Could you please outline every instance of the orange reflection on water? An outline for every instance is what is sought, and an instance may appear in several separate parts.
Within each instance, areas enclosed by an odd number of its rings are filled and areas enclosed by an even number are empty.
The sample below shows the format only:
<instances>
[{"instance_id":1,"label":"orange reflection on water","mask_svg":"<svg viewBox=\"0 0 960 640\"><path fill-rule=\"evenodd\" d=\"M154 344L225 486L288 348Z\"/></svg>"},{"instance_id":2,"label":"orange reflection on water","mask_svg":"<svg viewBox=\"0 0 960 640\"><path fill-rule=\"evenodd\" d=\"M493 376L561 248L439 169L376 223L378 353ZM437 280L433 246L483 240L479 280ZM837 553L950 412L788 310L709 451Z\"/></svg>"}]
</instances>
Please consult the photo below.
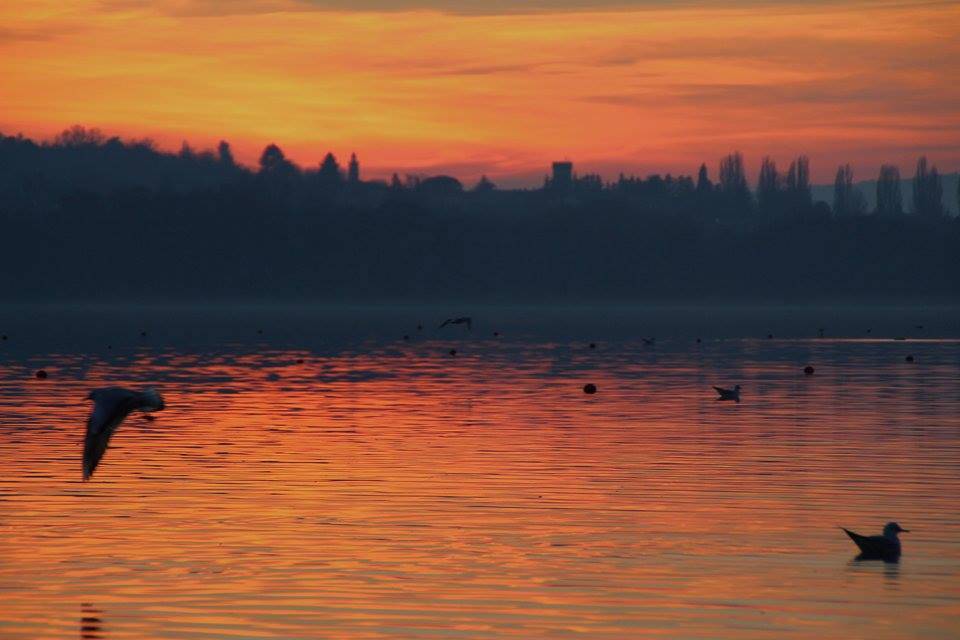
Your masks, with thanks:
<instances>
[{"instance_id":1,"label":"orange reflection on water","mask_svg":"<svg viewBox=\"0 0 960 640\"><path fill-rule=\"evenodd\" d=\"M0 367L0 453L7 465L0 487L3 546L0 555L0 636L15 638L58 638L77 634L79 603L81 632L105 638L310 637L365 638L396 637L727 637L731 638L947 636L957 631L960 560L955 513L960 480L956 343L915 344L924 367L904 368L889 344L825 342L813 346L819 373L806 379L794 363L796 344L730 341L695 349L667 343L653 350L627 342L594 351L566 343L479 342L458 344L461 355L449 357L444 343L376 344L330 356L295 350L238 351L215 354L142 349L128 359L59 354L48 382L30 379L21 363ZM80 483L80 448L88 389L117 381L162 386L168 407L153 423L133 415L121 428L92 482ZM835 525L869 530L894 517L911 529L900 565L851 562L855 551ZM743 404L715 403L709 384L729 380L745 385ZM600 387L595 397L579 391L588 379Z\"/></svg>"}]
</instances>

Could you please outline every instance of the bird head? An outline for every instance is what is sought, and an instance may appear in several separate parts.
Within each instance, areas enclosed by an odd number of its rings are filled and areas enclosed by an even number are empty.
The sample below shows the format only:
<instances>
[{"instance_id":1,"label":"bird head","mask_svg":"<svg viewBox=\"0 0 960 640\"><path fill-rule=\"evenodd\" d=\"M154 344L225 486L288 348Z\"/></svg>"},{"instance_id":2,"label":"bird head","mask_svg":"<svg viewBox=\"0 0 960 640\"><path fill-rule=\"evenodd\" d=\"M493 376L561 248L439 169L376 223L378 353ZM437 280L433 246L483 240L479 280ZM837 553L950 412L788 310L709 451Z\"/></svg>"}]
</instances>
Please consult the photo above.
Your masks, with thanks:
<instances>
[{"instance_id":1,"label":"bird head","mask_svg":"<svg viewBox=\"0 0 960 640\"><path fill-rule=\"evenodd\" d=\"M142 392L142 397L144 401L142 410L147 411L159 411L165 409L165 404L161 395L156 389L149 387Z\"/></svg>"},{"instance_id":2,"label":"bird head","mask_svg":"<svg viewBox=\"0 0 960 640\"><path fill-rule=\"evenodd\" d=\"M735 384L734 390L738 392L741 390L741 385L737 384L736 386Z\"/></svg>"},{"instance_id":3,"label":"bird head","mask_svg":"<svg viewBox=\"0 0 960 640\"><path fill-rule=\"evenodd\" d=\"M894 536L901 532L909 532L909 530L903 529L898 523L894 522L888 522L884 527L883 532L884 536Z\"/></svg>"}]
</instances>

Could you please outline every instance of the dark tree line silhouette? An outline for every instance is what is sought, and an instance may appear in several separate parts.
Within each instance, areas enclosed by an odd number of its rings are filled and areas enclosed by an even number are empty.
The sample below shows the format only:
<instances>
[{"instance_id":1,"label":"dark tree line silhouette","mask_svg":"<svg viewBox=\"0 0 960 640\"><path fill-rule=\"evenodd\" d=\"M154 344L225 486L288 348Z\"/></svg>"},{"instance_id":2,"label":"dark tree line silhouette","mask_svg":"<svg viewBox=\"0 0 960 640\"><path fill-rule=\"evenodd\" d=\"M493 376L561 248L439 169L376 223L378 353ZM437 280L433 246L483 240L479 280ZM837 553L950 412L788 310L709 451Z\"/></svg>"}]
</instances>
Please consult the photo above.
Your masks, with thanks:
<instances>
[{"instance_id":1,"label":"dark tree line silhouette","mask_svg":"<svg viewBox=\"0 0 960 640\"><path fill-rule=\"evenodd\" d=\"M913 183L912 215L905 212L898 168L884 164L877 182L877 207L869 212L848 164L838 168L832 205L812 198L808 158L797 157L782 174L772 159L763 158L755 193L750 188L741 153L722 157L715 184L705 163L694 176L625 176L606 184L597 174L576 175L569 163L557 163L541 190L500 190L485 176L469 189L451 176L394 176L388 181L364 181L355 155L344 169L330 152L314 167L297 166L273 143L264 149L256 169L237 164L227 141L212 151L195 150L185 143L178 153L162 153L148 140L123 140L75 126L48 142L39 143L20 136L0 136L0 283L7 299L247 297L251 298L378 299L484 298L506 300L564 299L739 298L787 299L864 296L955 299L960 291L960 222L946 214L940 174L921 157Z\"/></svg>"}]
</instances>

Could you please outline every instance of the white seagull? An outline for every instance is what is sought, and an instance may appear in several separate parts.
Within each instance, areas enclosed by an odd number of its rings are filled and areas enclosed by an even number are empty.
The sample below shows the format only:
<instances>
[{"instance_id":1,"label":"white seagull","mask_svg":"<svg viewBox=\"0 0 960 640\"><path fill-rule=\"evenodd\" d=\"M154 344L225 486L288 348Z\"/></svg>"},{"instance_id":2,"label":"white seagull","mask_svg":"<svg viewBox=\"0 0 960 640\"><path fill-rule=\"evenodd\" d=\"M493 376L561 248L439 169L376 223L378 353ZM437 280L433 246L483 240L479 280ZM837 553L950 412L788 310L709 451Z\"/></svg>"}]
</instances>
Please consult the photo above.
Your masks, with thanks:
<instances>
[{"instance_id":1,"label":"white seagull","mask_svg":"<svg viewBox=\"0 0 960 640\"><path fill-rule=\"evenodd\" d=\"M859 559L880 559L890 561L898 559L901 553L901 544L897 534L901 532L910 532L904 529L896 522L889 522L884 526L882 535L864 536L841 527L861 551Z\"/></svg>"},{"instance_id":2,"label":"white seagull","mask_svg":"<svg viewBox=\"0 0 960 640\"><path fill-rule=\"evenodd\" d=\"M132 411L137 410L146 412L163 410L165 406L161 396L154 388L147 388L142 393L119 387L95 389L89 393L88 398L94 402L93 410L88 420L84 444L83 461L83 481L89 480L106 451L110 438L122 422Z\"/></svg>"},{"instance_id":3,"label":"white seagull","mask_svg":"<svg viewBox=\"0 0 960 640\"><path fill-rule=\"evenodd\" d=\"M715 386L713 387L719 395L716 401L734 401L738 403L740 402L740 393L741 387L738 383L733 389L727 389Z\"/></svg>"}]
</instances>

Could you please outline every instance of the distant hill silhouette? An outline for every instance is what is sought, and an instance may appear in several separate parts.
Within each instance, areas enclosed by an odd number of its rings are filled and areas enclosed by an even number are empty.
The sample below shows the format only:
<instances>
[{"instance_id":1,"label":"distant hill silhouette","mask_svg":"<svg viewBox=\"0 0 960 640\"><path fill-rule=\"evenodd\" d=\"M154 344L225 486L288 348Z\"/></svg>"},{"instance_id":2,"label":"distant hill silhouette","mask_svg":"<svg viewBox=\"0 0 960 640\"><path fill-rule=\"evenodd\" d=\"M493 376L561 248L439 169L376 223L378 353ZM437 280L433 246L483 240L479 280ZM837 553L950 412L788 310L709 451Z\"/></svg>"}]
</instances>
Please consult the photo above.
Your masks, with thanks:
<instances>
[{"instance_id":1,"label":"distant hill silhouette","mask_svg":"<svg viewBox=\"0 0 960 640\"><path fill-rule=\"evenodd\" d=\"M956 216L958 212L958 203L955 196L958 192L958 182L960 182L960 172L941 174L944 198L944 206L950 214ZM855 181L855 186L859 188L865 199L868 210L872 211L876 208L877 200L876 195L877 179ZM834 184L820 184L811 186L814 200L821 200L827 202L832 202L834 188ZM909 211L913 190L913 179L909 172L901 178L901 190L905 203L907 211Z\"/></svg>"}]
</instances>

